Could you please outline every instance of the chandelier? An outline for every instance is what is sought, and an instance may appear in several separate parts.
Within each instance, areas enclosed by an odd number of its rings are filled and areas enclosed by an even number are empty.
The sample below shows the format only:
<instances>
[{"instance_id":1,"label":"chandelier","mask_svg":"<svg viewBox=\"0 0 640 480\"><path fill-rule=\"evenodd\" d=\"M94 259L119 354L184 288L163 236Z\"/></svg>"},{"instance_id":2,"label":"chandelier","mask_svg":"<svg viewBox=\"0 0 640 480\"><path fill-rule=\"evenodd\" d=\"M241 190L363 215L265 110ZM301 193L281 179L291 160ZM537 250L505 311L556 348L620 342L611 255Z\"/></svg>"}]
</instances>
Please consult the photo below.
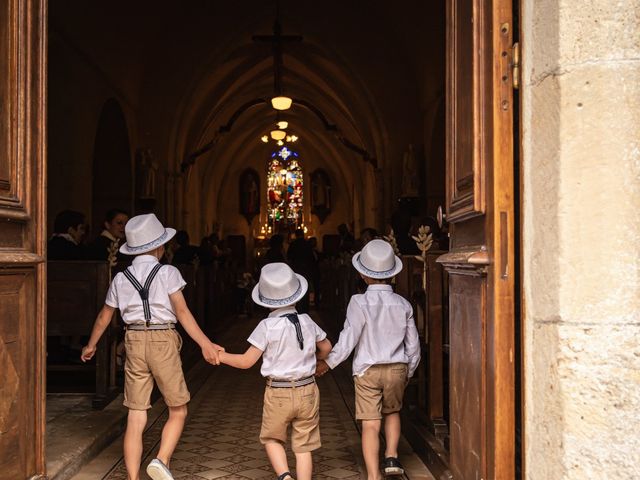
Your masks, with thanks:
<instances>
[{"instance_id":1,"label":"chandelier","mask_svg":"<svg viewBox=\"0 0 640 480\"><path fill-rule=\"evenodd\" d=\"M275 123L276 129L270 131L268 135L264 133L260 138L263 143L267 143L271 140L275 141L278 146L282 146L286 143L295 143L299 138L297 135L291 134L286 131L289 125L289 121L281 120L277 117Z\"/></svg>"},{"instance_id":2,"label":"chandelier","mask_svg":"<svg viewBox=\"0 0 640 480\"><path fill-rule=\"evenodd\" d=\"M279 22L279 4L276 5L276 18L273 28L273 35L254 35L253 40L259 42L266 42L272 44L273 60L274 94L271 99L271 104L274 109L278 111L284 111L289 109L292 104L292 99L283 93L282 73L283 61L283 43L302 42L302 37L298 35L283 35L281 26Z\"/></svg>"}]
</instances>

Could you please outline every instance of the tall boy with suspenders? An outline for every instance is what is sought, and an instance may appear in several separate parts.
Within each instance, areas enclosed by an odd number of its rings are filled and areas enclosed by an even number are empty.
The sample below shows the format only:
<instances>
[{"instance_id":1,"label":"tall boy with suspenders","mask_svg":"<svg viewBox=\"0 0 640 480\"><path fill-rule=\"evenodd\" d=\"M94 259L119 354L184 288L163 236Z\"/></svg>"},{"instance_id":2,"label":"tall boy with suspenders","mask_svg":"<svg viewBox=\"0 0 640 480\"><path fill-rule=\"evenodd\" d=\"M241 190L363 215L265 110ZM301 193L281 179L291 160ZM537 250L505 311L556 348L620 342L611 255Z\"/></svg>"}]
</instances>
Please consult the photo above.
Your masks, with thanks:
<instances>
[{"instance_id":1,"label":"tall boy with suspenders","mask_svg":"<svg viewBox=\"0 0 640 480\"><path fill-rule=\"evenodd\" d=\"M147 411L150 407L150 397L155 380L169 410L169 418L164 427L157 457L147 467L147 473L155 480L173 480L169 467L169 463L183 429L190 395L185 383L179 351L183 342L175 329L176 321L180 322L189 336L201 347L203 356L207 362L218 365L221 347L211 342L201 330L187 307L182 291L186 283L177 269L173 266L160 264L159 259L164 255L164 246L176 233L174 229L164 228L154 214L135 216L126 224L125 231L127 242L119 249L122 253L135 256L131 266L115 276L110 286L105 303L97 318L87 346L82 351L82 360L87 361L94 356L99 339L111 321L116 308L120 309L122 318L126 326L125 345L126 352L124 404L129 410L127 425L124 441L124 456L129 480L138 480L143 447L142 436L147 420Z\"/></svg>"}]
</instances>

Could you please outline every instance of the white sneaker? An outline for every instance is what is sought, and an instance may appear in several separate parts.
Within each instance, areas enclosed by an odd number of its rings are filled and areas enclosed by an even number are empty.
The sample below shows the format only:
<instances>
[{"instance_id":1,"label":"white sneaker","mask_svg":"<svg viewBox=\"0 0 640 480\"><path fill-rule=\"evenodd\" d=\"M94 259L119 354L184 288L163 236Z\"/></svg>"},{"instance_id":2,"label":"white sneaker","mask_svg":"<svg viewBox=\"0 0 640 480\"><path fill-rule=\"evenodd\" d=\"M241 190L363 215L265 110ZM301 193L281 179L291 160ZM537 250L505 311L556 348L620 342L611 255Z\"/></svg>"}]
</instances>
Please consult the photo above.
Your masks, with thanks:
<instances>
[{"instance_id":1,"label":"white sneaker","mask_svg":"<svg viewBox=\"0 0 640 480\"><path fill-rule=\"evenodd\" d=\"M160 460L156 458L150 462L146 469L147 474L154 480L175 480L171 473L167 466Z\"/></svg>"}]
</instances>

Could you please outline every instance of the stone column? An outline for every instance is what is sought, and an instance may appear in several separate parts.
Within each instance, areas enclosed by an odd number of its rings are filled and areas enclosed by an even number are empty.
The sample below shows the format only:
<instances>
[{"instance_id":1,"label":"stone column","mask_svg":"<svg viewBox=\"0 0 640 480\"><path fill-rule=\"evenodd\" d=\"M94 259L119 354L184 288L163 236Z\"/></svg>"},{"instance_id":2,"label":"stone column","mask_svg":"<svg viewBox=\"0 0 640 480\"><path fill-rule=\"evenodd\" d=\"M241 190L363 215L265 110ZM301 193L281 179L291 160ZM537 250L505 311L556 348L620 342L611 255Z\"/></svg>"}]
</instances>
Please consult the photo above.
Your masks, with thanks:
<instances>
[{"instance_id":1,"label":"stone column","mask_svg":"<svg viewBox=\"0 0 640 480\"><path fill-rule=\"evenodd\" d=\"M522 0L523 85L522 89L523 241L524 337L525 459L528 479L553 479L640 478L640 0Z\"/></svg>"}]
</instances>

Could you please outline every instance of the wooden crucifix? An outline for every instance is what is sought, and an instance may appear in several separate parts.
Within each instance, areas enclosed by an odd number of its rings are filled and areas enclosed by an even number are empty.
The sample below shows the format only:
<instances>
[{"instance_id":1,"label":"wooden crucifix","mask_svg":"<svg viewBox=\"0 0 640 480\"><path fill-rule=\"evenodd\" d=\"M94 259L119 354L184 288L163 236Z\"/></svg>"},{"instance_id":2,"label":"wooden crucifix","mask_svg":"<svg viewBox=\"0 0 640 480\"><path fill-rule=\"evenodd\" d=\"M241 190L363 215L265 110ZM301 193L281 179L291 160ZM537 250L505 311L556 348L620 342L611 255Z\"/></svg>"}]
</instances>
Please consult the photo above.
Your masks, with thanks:
<instances>
[{"instance_id":1,"label":"wooden crucifix","mask_svg":"<svg viewBox=\"0 0 640 480\"><path fill-rule=\"evenodd\" d=\"M251 38L256 42L264 42L271 43L272 47L274 64L274 89L277 95L282 95L282 84L281 80L283 61L283 43L297 43L302 41L303 37L299 35L282 35L282 28L277 18L273 27L273 35L255 35Z\"/></svg>"}]
</instances>

